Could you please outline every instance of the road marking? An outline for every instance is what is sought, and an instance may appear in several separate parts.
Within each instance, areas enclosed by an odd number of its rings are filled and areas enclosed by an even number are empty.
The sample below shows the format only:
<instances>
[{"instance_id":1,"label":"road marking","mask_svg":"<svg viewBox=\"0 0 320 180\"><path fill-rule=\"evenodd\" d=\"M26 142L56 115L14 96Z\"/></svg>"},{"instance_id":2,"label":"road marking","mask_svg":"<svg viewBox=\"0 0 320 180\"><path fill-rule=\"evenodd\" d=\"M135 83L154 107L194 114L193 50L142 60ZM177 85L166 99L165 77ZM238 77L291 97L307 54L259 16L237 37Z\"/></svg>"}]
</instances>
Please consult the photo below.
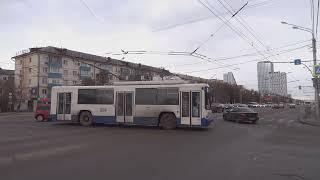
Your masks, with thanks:
<instances>
[{"instance_id":1,"label":"road marking","mask_svg":"<svg viewBox=\"0 0 320 180\"><path fill-rule=\"evenodd\" d=\"M289 119L288 124L295 122L295 120L290 120Z\"/></svg>"},{"instance_id":2,"label":"road marking","mask_svg":"<svg viewBox=\"0 0 320 180\"><path fill-rule=\"evenodd\" d=\"M78 149L84 148L85 147L89 145L72 145L68 146L55 148L52 148L39 151L36 151L25 153L15 155L15 158L18 160L27 160L35 158L39 158L46 157L52 155L54 155L69 152L67 151L72 151Z\"/></svg>"},{"instance_id":3,"label":"road marking","mask_svg":"<svg viewBox=\"0 0 320 180\"><path fill-rule=\"evenodd\" d=\"M283 119L282 118L277 121L280 123L281 123L285 120Z\"/></svg>"},{"instance_id":4,"label":"road marking","mask_svg":"<svg viewBox=\"0 0 320 180\"><path fill-rule=\"evenodd\" d=\"M43 158L54 155L66 153L72 151L79 149L85 148L90 146L87 144L84 144L80 145L71 145L62 147L50 148L37 151L27 152L26 153L14 154L10 157L0 157L0 165L6 165L12 163L13 161L20 160L27 160Z\"/></svg>"}]
</instances>

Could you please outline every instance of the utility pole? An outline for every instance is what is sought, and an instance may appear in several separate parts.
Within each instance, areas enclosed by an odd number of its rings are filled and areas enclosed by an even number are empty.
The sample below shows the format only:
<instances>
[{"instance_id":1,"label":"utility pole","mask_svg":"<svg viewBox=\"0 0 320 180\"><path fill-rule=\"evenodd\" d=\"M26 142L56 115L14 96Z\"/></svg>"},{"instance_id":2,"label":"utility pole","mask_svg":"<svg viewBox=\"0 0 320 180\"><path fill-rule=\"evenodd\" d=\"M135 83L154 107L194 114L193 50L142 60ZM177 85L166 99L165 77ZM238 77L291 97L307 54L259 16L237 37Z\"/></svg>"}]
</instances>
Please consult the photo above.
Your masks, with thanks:
<instances>
[{"instance_id":1,"label":"utility pole","mask_svg":"<svg viewBox=\"0 0 320 180\"><path fill-rule=\"evenodd\" d=\"M319 92L318 81L318 77L319 76L315 75L315 82L314 84L315 88L315 92L316 114L316 118L318 121L319 117ZM316 50L316 40L314 35L314 31L313 30L312 37L312 44L313 52L313 56L314 72L315 70L315 66L317 65ZM315 71L314 74L316 74Z\"/></svg>"},{"instance_id":2,"label":"utility pole","mask_svg":"<svg viewBox=\"0 0 320 180\"><path fill-rule=\"evenodd\" d=\"M311 28L303 27L298 25L292 24L285 22L280 22L283 24L290 25L294 29L305 31L311 33L312 37L312 41L313 57L313 74L314 80L315 96L315 100L316 108L315 106L316 114L316 118L318 121L319 117L319 93L318 80L319 80L318 76L316 72L317 61L316 52L316 42L314 29L313 26L311 30Z\"/></svg>"}]
</instances>

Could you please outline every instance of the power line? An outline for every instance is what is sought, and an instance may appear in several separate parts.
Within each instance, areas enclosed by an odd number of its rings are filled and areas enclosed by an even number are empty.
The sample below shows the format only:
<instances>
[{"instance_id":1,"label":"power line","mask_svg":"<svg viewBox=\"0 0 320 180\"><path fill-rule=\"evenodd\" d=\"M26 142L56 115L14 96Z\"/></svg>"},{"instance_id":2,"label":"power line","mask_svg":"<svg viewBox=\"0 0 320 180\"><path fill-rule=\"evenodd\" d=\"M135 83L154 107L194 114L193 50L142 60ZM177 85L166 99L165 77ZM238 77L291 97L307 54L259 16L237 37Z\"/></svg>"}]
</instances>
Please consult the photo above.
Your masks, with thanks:
<instances>
[{"instance_id":1,"label":"power line","mask_svg":"<svg viewBox=\"0 0 320 180\"><path fill-rule=\"evenodd\" d=\"M258 52L260 51L254 46L254 45L250 43L250 39L248 39L248 37L237 29L238 28L233 27L231 23L226 23L227 26L240 37L244 40L250 45ZM209 5L204 4L201 0L198 0L203 6L207 8L210 12L216 16L223 22L225 22L225 18L223 17L218 16L214 11L218 12L210 3L206 1L206 3ZM261 55L264 57L264 56L262 53Z\"/></svg>"},{"instance_id":2,"label":"power line","mask_svg":"<svg viewBox=\"0 0 320 180\"><path fill-rule=\"evenodd\" d=\"M215 16L210 15L210 16L203 17L186 21L181 23L177 23L172 25L168 25L160 28L154 29L153 32L158 32L172 29L177 27L182 26L199 22L214 18ZM254 4L246 6L246 9L256 8L270 3L270 2L274 0L268 0ZM223 16L227 14L228 13L221 13L223 14L219 14L219 16ZM249 2L251 2L250 0Z\"/></svg>"},{"instance_id":3,"label":"power line","mask_svg":"<svg viewBox=\"0 0 320 180\"><path fill-rule=\"evenodd\" d=\"M253 29L243 18L242 19L240 15L238 15L240 16L236 17L236 19L254 38L255 39L265 48L267 49L266 45L263 43L257 35L254 34L256 34ZM223 0L231 9L230 11L220 0L218 0L221 5L230 13L232 14L232 10L234 11L233 7L227 2L224 0Z\"/></svg>"},{"instance_id":4,"label":"power line","mask_svg":"<svg viewBox=\"0 0 320 180\"><path fill-rule=\"evenodd\" d=\"M273 0L264 0L266 1L259 2L255 4L250 5L246 8L253 8L261 6L268 4L272 1L275 1ZM248 1L251 2L253 1Z\"/></svg>"},{"instance_id":5,"label":"power line","mask_svg":"<svg viewBox=\"0 0 320 180\"><path fill-rule=\"evenodd\" d=\"M214 32L203 42L192 52L192 54L196 52L199 48L209 41L214 35L228 23L229 23L229 21L239 13L244 7L248 5L248 1L247 3L243 5L240 9L233 14L231 14L231 17L225 22Z\"/></svg>"},{"instance_id":6,"label":"power line","mask_svg":"<svg viewBox=\"0 0 320 180\"><path fill-rule=\"evenodd\" d=\"M215 58L212 60L216 62L219 61L223 61L227 60L236 59L244 57L258 56L258 53L247 53L249 54L236 55L238 56L224 57ZM275 56L279 53L282 53L287 51L291 52L299 49L307 47L309 45L304 45L291 49L287 49L280 51L275 55L270 56L270 57ZM285 47L289 47L293 45L302 44L300 43L308 41L310 40L306 40L304 41L300 41L297 43L287 44L289 45L283 46L279 46L281 47L270 49L273 51L280 50L284 48ZM188 63L186 64L181 64L176 66L186 66L198 64L199 63ZM260 52L264 53L267 51L262 51Z\"/></svg>"},{"instance_id":7,"label":"power line","mask_svg":"<svg viewBox=\"0 0 320 180\"><path fill-rule=\"evenodd\" d=\"M246 22L245 20L241 18L241 16L238 17L240 18L236 17L236 19L242 26L243 27L244 27L246 31L247 29L247 33L248 31L252 37L259 42L260 45L267 50L268 54L272 55L272 54L269 50L268 52L268 48L262 40L260 40L259 36L258 38L255 32L251 26L247 23ZM228 11L230 12L228 13L233 13L219 0L218 0L221 5ZM223 1L227 4L228 4L229 7L233 10L232 6L224 0ZM277 59L273 56L271 57L274 57L276 61ZM241 22L242 20L243 22L243 23Z\"/></svg>"},{"instance_id":8,"label":"power line","mask_svg":"<svg viewBox=\"0 0 320 180\"><path fill-rule=\"evenodd\" d=\"M212 61L212 58L209 57L198 53L193 53L193 54L189 52L179 52L171 51L167 52L159 51L148 51L144 50L136 51L126 51L122 50L123 54L140 54L138 55L149 54L166 55L170 55L185 56L189 56L204 60L207 62L213 63L215 64L227 66L228 68L233 70L237 70L239 68L235 68L229 67L233 65L230 65L222 63L220 63Z\"/></svg>"},{"instance_id":9,"label":"power line","mask_svg":"<svg viewBox=\"0 0 320 180\"><path fill-rule=\"evenodd\" d=\"M103 19L100 17L96 15L96 14L88 5L84 0L80 0L84 6L85 6L92 16L96 18L100 23L104 23L104 19Z\"/></svg>"},{"instance_id":10,"label":"power line","mask_svg":"<svg viewBox=\"0 0 320 180\"><path fill-rule=\"evenodd\" d=\"M245 61L240 63L230 64L231 65L235 66L244 64L252 62L256 62L265 60L266 58L262 58L264 59L257 59ZM217 69L225 68L225 66L221 66L219 67L206 69L193 71L187 72L185 73L192 73L199 72L208 71L212 70ZM308 46L303 46L301 47L289 50L287 50L277 54L278 55L287 53L298 49L301 49ZM271 54L269 57L266 57L268 58L272 56Z\"/></svg>"}]
</instances>

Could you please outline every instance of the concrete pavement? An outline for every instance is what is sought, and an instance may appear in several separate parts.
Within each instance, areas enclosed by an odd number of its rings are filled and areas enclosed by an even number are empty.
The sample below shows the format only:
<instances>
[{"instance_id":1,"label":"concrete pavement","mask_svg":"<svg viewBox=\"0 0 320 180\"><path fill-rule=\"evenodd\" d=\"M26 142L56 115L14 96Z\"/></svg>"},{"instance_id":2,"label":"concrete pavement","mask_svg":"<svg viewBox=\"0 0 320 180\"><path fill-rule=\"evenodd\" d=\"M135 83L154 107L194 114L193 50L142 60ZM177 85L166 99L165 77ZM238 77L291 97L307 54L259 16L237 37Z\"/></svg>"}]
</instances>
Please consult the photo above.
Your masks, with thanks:
<instances>
[{"instance_id":1,"label":"concrete pavement","mask_svg":"<svg viewBox=\"0 0 320 180\"><path fill-rule=\"evenodd\" d=\"M0 116L0 179L91 179L181 179L185 180L192 179L235 179L239 180L256 179L320 179L319 167L320 147L319 138L320 132L318 127L306 126L297 121L298 111L294 109L275 110L269 109L257 109L260 113L261 120L256 124L239 124L222 120L221 115L217 114L217 120L215 124L206 130L182 129L171 131L166 131L150 127L129 127L107 126L84 127L68 123L35 122L30 114L22 115Z\"/></svg>"}]
</instances>

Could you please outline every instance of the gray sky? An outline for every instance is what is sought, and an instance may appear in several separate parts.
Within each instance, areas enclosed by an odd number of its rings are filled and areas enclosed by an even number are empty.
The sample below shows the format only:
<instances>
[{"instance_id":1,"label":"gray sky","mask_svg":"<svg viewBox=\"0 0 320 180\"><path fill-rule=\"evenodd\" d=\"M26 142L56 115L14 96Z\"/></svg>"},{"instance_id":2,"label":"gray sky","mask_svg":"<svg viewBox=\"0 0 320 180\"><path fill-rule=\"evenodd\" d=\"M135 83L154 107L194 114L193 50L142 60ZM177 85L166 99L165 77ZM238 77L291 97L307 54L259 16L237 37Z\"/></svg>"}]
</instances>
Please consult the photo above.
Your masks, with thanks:
<instances>
[{"instance_id":1,"label":"gray sky","mask_svg":"<svg viewBox=\"0 0 320 180\"><path fill-rule=\"evenodd\" d=\"M200 45L224 23L216 17L197 0L121 0L117 1L99 0L0 0L0 67L14 70L14 64L10 59L17 52L31 47L48 46L56 46L120 59L124 56L105 54L110 52L119 53L121 49L128 50L167 51L180 51L191 52ZM229 71L233 72L238 84L242 84L248 88L257 89L257 76L256 65L257 61L267 58L271 61L291 61L297 58L308 60L312 60L311 45L311 37L309 33L293 29L286 25L281 25L281 20L311 28L310 4L309 0L249 0L248 5L235 17L247 27L245 29L234 17L229 21L233 29L237 29L238 34L225 25L216 33L197 52L219 61L215 63L188 56L148 55L125 55L125 60L168 69L171 71L209 78L215 75L215 78L222 79L222 74ZM297 82L288 84L288 90L295 98L309 99L313 97L312 88L306 88L298 91L298 85L311 86L310 73L301 66L295 66L291 64L275 64L275 71L293 72L288 74L288 81L300 80ZM217 0L202 0L203 4L209 2L219 17L230 19L231 15ZM246 3L246 0L220 0L226 7L230 9L229 5L236 10ZM207 20L171 27L176 25L203 18ZM227 58L247 54L252 56L243 56L239 58ZM248 28L253 30L250 35Z\"/></svg>"}]
</instances>

